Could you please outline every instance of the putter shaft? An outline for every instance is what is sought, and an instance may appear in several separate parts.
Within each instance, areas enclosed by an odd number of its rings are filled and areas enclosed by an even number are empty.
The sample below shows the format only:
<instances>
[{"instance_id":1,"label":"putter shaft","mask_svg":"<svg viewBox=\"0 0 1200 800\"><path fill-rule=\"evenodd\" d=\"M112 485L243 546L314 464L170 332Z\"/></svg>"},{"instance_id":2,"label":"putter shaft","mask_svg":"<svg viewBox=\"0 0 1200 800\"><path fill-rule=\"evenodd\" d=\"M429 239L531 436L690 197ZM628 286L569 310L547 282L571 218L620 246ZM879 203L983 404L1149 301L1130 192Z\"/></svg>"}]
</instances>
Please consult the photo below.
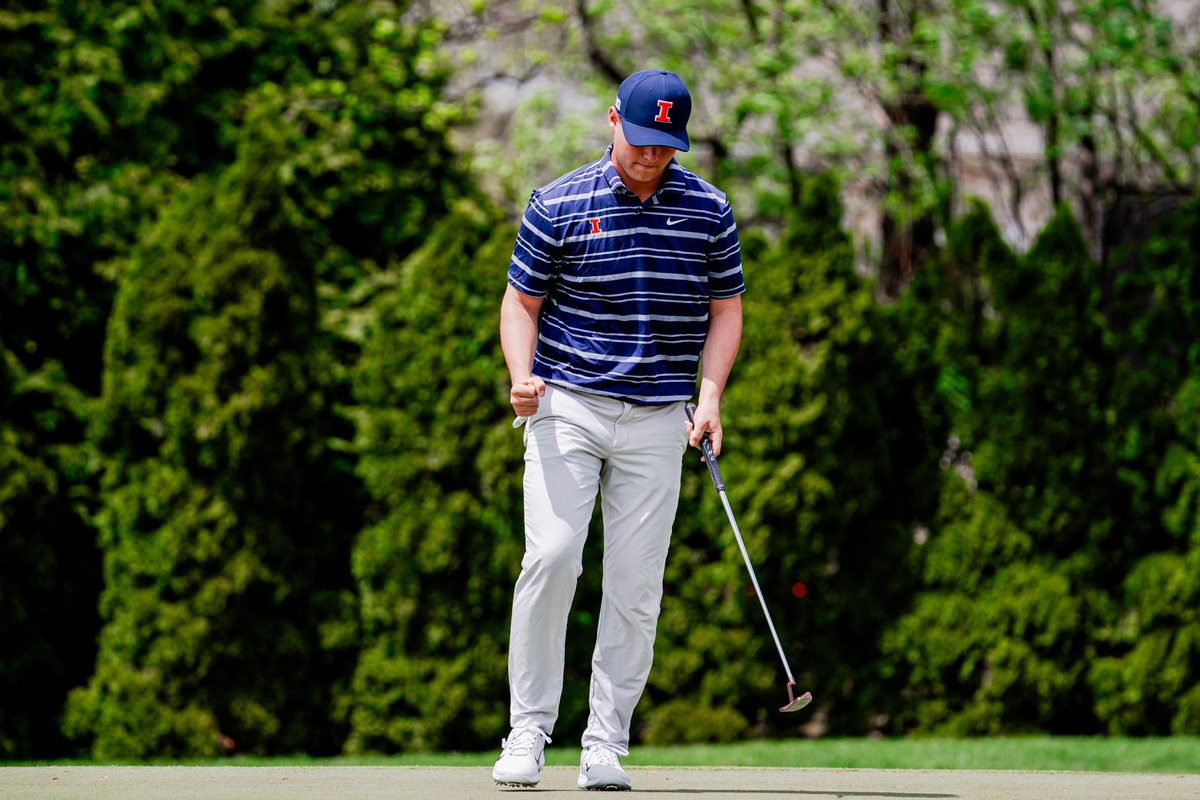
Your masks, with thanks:
<instances>
[{"instance_id":1,"label":"putter shaft","mask_svg":"<svg viewBox=\"0 0 1200 800\"><path fill-rule=\"evenodd\" d=\"M700 446L713 483L717 490L757 596L788 679L788 692L789 702L779 710L786 712L797 711L812 701L812 693L806 692L797 698L794 693L795 681L761 589L752 563L732 510L710 438L707 431L701 435ZM694 415L695 407L689 403L685 407L688 420L694 424Z\"/></svg>"},{"instance_id":2,"label":"putter shaft","mask_svg":"<svg viewBox=\"0 0 1200 800\"><path fill-rule=\"evenodd\" d=\"M743 559L748 571L755 591L767 621L772 636L790 684L795 682L772 618L767 606L746 547L729 503L727 494L724 489L719 489L719 495L732 528Z\"/></svg>"}]
</instances>

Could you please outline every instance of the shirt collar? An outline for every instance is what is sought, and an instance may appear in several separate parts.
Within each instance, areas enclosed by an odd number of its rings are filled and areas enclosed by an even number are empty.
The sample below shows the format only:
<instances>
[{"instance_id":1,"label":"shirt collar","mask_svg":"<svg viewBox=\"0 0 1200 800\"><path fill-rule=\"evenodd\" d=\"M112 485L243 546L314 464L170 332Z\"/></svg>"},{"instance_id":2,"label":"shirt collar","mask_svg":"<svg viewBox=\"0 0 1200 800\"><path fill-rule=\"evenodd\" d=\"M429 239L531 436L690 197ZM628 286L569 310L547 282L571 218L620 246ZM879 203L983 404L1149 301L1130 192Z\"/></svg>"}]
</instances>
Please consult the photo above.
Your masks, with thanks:
<instances>
[{"instance_id":1,"label":"shirt collar","mask_svg":"<svg viewBox=\"0 0 1200 800\"><path fill-rule=\"evenodd\" d=\"M612 161L612 144L610 143L601 160L602 174L615 195L621 198L638 200L636 193L626 187L622 181ZM682 178L683 169L673 157L664 173L664 178L651 198L664 197L670 195L682 194L685 188Z\"/></svg>"}]
</instances>

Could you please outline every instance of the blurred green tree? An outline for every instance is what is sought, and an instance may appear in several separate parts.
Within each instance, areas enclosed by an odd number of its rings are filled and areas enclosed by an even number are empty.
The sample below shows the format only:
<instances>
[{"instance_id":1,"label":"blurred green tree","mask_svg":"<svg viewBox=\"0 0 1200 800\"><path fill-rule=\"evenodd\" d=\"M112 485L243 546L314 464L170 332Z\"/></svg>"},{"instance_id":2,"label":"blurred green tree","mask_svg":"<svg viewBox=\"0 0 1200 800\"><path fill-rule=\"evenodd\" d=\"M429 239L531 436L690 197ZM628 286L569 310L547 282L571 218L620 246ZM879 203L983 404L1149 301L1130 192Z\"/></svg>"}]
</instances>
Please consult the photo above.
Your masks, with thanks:
<instances>
[{"instance_id":1,"label":"blurred green tree","mask_svg":"<svg viewBox=\"0 0 1200 800\"><path fill-rule=\"evenodd\" d=\"M913 612L889 634L885 650L904 674L911 706L899 725L963 735L1016 731L1088 732L1094 724L1082 676L1093 651L1087 631L1105 616L1104 588L1122 562L1113 553L1130 532L1126 491L1108 451L1112 353L1104 345L1097 265L1091 261L1072 217L1064 210L1024 258L1005 257L996 229L970 221L955 232L970 238L949 250L985 267L988 313L975 317L952 305L947 330L959 329L955 350L967 357L953 388L951 426L941 465L951 474L923 561L926 589ZM953 257L939 267L953 269Z\"/></svg>"},{"instance_id":2,"label":"blurred green tree","mask_svg":"<svg viewBox=\"0 0 1200 800\"><path fill-rule=\"evenodd\" d=\"M362 324L362 356L355 368L353 387L358 474L368 495L365 525L354 546L353 563L361 601L363 640L351 696L349 752L393 752L403 750L480 749L494 745L507 729L506 643L508 610L524 544L520 499L520 433L513 430L500 398L507 396L507 378L497 333L504 274L515 236L515 228L485 202L464 200L429 230L422 248L359 288L361 302L372 311Z\"/></svg>"},{"instance_id":3,"label":"blurred green tree","mask_svg":"<svg viewBox=\"0 0 1200 800\"><path fill-rule=\"evenodd\" d=\"M1200 729L1200 577L1200 453L1200 383L1196 379L1200 363L1200 281L1197 277L1200 260L1195 235L1200 209L1194 201L1162 219L1145 241L1126 248L1115 264L1110 315L1114 322L1113 336L1124 354L1118 375L1131 403L1138 403L1146 412L1130 419L1118 443L1128 481L1138 489L1139 508L1146 508L1157 533L1140 547L1122 575L1119 592L1113 591L1118 616L1098 633L1100 656L1090 670L1097 715L1107 732L1115 734L1196 734Z\"/></svg>"},{"instance_id":4,"label":"blurred green tree","mask_svg":"<svg viewBox=\"0 0 1200 800\"><path fill-rule=\"evenodd\" d=\"M989 191L1010 241L1030 242L1059 203L1072 207L1095 254L1102 242L1105 207L1132 193L1195 192L1200 178L1197 152L1200 18L1163 1L1083 0L1067 3L1025 0L804 0L786 3L716 0L662 3L582 0L570 6L522 0L491 0L467 5L448 4L431 9L448 23L464 75L459 91L516 87L517 108L499 121L514 142L538 141L530 149L490 138L472 145L506 201L525 200L512 184L543 168L547 180L578 161L580 142L590 129L578 123L585 103L594 103L598 120L620 79L638 68L661 65L687 77L698 102L690 130L695 147L682 157L735 197L745 222L782 234L805 176L833 169L854 203L861 260L876 270L884 295L896 297L957 216L967 212L974 192ZM579 98L581 81L592 91Z\"/></svg>"},{"instance_id":5,"label":"blurred green tree","mask_svg":"<svg viewBox=\"0 0 1200 800\"><path fill-rule=\"evenodd\" d=\"M0 708L0 759L27 759L66 750L57 718L68 689L87 680L95 655L94 636L99 624L96 600L101 586L99 556L86 510L88 476L94 468L89 448L80 445L89 400L64 377L61 365L52 361L31 373L10 350L0 349L0 540L0 635L4 643L0 666L0 691L6 699Z\"/></svg>"},{"instance_id":6,"label":"blurred green tree","mask_svg":"<svg viewBox=\"0 0 1200 800\"><path fill-rule=\"evenodd\" d=\"M0 218L0 398L0 462L0 572L0 638L15 645L0 661L0 682L11 699L0 714L0 756L21 757L62 754L66 747L59 732L59 718L68 689L86 681L95 658L101 564L92 520L100 459L87 436L87 419L101 382L102 346L114 292L109 260L125 252L171 190L179 136L195 127L200 91L183 69L164 74L161 59L165 49L177 54L181 68L228 50L221 27L175 18L172 23L138 4L47 4L17 2L0 14ZM174 91L183 97L170 117L154 117L156 107ZM146 119L158 119L152 132Z\"/></svg>"},{"instance_id":7,"label":"blurred green tree","mask_svg":"<svg viewBox=\"0 0 1200 800\"><path fill-rule=\"evenodd\" d=\"M837 224L842 212L836 182L829 178L805 180L789 233L774 247L747 236L744 253L748 285L743 346L721 409L727 432L722 465L738 522L801 689L814 690L819 725L847 735L867 732L883 700L879 695L881 661L877 645L882 630L909 604L919 576L904 569L913 546L913 525L933 512L939 476L926 421L919 415L915 387L898 360L899 334L873 296L873 284L855 274L850 240ZM770 713L771 703L782 700L783 673L719 500L694 454L686 458L683 498L669 563L656 665L650 679L648 733L663 729L662 717L679 711L668 701L685 697L706 708L735 711L754 730L783 734L794 721ZM719 714L707 736L718 739L730 732L728 717Z\"/></svg>"},{"instance_id":8,"label":"blurred green tree","mask_svg":"<svg viewBox=\"0 0 1200 800\"><path fill-rule=\"evenodd\" d=\"M884 648L908 704L896 727L964 735L1029 730L1089 734L1103 729L1158 734L1190 729L1191 712L1165 713L1166 693L1185 692L1196 682L1185 656L1177 656L1169 685L1138 685L1146 658L1169 637L1188 637L1188 615L1148 616L1145 638L1134 634L1141 609L1162 607L1155 592L1166 591L1170 607L1191 597L1189 584L1166 580L1172 571L1179 575L1188 552L1186 524L1171 533L1175 492L1188 493L1178 432L1192 415L1172 392L1195 370L1193 348L1164 346L1165 342L1193 341L1195 290L1185 221L1141 246L1134 261L1093 262L1071 214L1063 210L1025 257L1004 256L998 233L968 219L954 231L946 257L916 281L898 311L927 332L916 356L937 365L949 426L942 466L950 475L922 559L925 588L915 609L888 633ZM1128 701L1142 690L1159 703ZM933 316L939 302L946 315L940 323Z\"/></svg>"},{"instance_id":9,"label":"blurred green tree","mask_svg":"<svg viewBox=\"0 0 1200 800\"><path fill-rule=\"evenodd\" d=\"M125 268L109 334L105 388L96 424L99 446L112 455L102 480L104 502L97 518L106 562L100 652L90 685L71 696L69 728L99 758L171 758L215 755L234 749L250 752L337 752L338 736L329 724L330 694L343 684L353 655L354 608L347 553L358 518L355 486L327 442L332 433L331 354L319 328L316 279L309 239L290 221L276 153L288 151L275 128L282 104L269 102L247 121L248 144L218 182L198 177L134 249Z\"/></svg>"},{"instance_id":10,"label":"blurred green tree","mask_svg":"<svg viewBox=\"0 0 1200 800\"><path fill-rule=\"evenodd\" d=\"M492 142L492 172L468 177L448 140L467 109L443 99L449 79L441 7L404 3L14 3L0 15L0 575L0 688L16 699L0 708L0 757L65 755L64 728L84 754L111 758L489 747L504 732L507 608L521 553L520 436L509 427L495 321L513 225L469 185L499 183L509 201L603 144L604 132L571 121L561 97L534 99L514 123L513 153ZM627 71L654 63L685 73L699 97L689 162L731 192L743 231L748 280L744 350L728 390L726 471L735 507L799 681L818 695L809 732L1197 732L1196 483L1198 295L1194 205L1180 210L1142 242L1093 260L1101 207L1129 186L1194 193L1197 177L1195 23L1169 25L1159 5L1099 0L1071 4L917 0L552 6L500 0L460 7L460 35L521 31L529 75L565 71L606 97ZM657 661L639 717L645 741L703 741L792 732L769 712L782 678L717 498L691 454L668 573ZM1009 251L986 209L964 205L953 143L986 136L1011 107L1023 108L1048 144L1041 166L1021 176L1011 153L994 150L1016 212L1040 180L1064 207L1024 257ZM857 274L838 178L879 201L898 245L920 244L927 267L873 281ZM561 730L582 728L599 575L583 575L572 618Z\"/></svg>"},{"instance_id":11,"label":"blurred green tree","mask_svg":"<svg viewBox=\"0 0 1200 800\"><path fill-rule=\"evenodd\" d=\"M167 211L111 269L121 287L107 336L104 388L92 434L107 459L97 520L105 561L100 650L91 683L71 696L68 729L95 757L180 757L224 753L339 752L348 728L350 678L358 652L358 619L350 556L366 497L354 470L350 375L358 355L355 286L421 241L462 183L445 137L458 112L437 99L444 74L433 52L437 31L404 24L399 6L387 3L319 7L293 2L282 6L251 4L236 22L237 70L215 70L208 79L235 83L214 133L227 156L207 163L208 172L183 179Z\"/></svg>"}]
</instances>

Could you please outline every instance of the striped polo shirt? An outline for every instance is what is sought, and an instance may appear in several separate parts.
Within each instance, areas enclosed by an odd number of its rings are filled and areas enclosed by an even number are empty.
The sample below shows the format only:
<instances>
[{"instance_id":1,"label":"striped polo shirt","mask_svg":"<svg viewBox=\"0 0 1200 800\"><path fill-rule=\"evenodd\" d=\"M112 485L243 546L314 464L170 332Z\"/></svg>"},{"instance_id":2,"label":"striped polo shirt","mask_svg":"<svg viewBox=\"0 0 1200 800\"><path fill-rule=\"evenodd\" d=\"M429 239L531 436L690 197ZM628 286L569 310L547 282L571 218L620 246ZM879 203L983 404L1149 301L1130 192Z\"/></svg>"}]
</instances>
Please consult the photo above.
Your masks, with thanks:
<instances>
[{"instance_id":1,"label":"striped polo shirt","mask_svg":"<svg viewBox=\"0 0 1200 800\"><path fill-rule=\"evenodd\" d=\"M534 191L522 219L508 272L508 281L523 294L544 298L533 372L543 380L646 405L688 400L694 393L700 356L708 328L710 298L732 298L744 292L739 241L731 208L724 194L671 159L659 189L644 203L623 184L611 161L611 144L604 156Z\"/></svg>"}]
</instances>

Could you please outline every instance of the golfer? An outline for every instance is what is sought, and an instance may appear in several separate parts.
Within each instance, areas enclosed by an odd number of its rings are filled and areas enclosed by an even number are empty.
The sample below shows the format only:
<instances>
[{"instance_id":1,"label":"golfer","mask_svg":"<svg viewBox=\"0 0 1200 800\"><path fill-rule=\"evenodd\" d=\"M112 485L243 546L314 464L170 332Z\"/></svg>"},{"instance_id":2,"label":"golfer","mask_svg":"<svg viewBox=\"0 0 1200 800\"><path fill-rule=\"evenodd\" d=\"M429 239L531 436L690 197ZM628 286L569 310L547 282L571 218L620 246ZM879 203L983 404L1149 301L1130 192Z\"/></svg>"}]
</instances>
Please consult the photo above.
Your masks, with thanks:
<instances>
[{"instance_id":1,"label":"golfer","mask_svg":"<svg viewBox=\"0 0 1200 800\"><path fill-rule=\"evenodd\" d=\"M673 155L690 147L686 129L692 101L684 82L672 72L645 69L626 78L606 116L614 141L601 158L533 191L517 236L500 313L501 342L512 384L509 400L525 432L524 490L526 547L514 593L509 656L510 730L492 774L497 784L535 786L558 714L563 682L566 628L596 497L601 499L603 520L602 600L592 664L588 723L583 735L578 786L587 789L631 789L631 783L618 758L628 754L632 713L643 692L651 666L666 557L678 501L682 454L707 431L719 455L722 438L720 400L741 340L743 282L739 242L727 196L679 164ZM683 406L693 395L701 377L694 427L687 423Z\"/></svg>"}]
</instances>

